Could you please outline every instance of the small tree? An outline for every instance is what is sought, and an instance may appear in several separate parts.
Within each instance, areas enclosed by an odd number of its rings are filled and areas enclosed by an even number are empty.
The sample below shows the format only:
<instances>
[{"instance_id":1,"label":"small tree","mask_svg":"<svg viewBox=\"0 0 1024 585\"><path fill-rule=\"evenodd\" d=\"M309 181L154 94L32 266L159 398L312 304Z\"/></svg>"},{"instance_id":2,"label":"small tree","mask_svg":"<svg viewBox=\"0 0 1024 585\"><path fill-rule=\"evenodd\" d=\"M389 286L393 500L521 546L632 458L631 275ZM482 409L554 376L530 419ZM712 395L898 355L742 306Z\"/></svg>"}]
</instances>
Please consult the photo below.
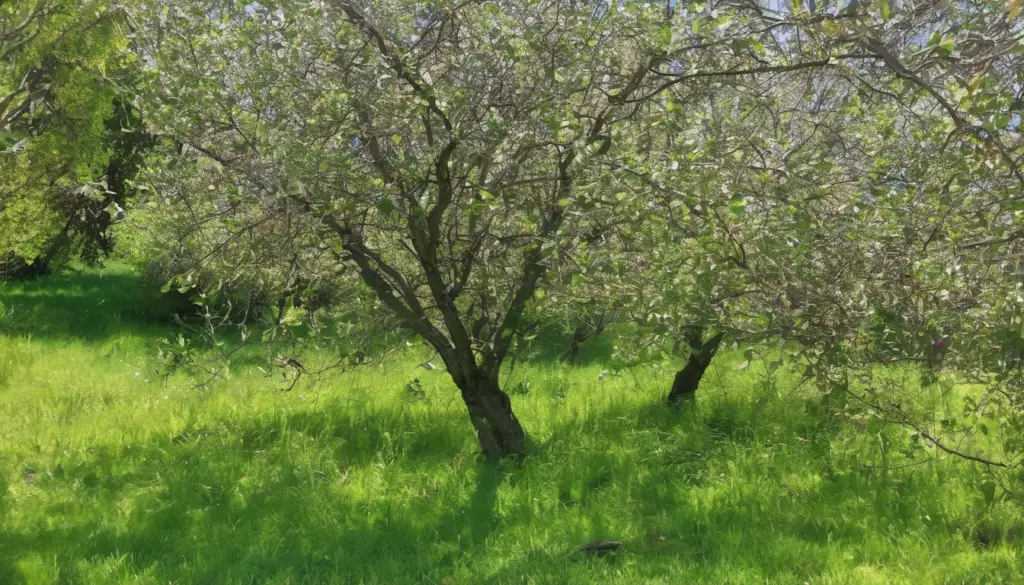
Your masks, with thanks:
<instances>
[{"instance_id":1,"label":"small tree","mask_svg":"<svg viewBox=\"0 0 1024 585\"><path fill-rule=\"evenodd\" d=\"M1011 113L1018 88L1011 80L1019 69L1013 18L996 5L951 12L931 6L900 10L882 2L868 10L854 5L826 19L825 34L810 26L788 27L778 42L787 45L814 41L848 51L825 68L782 76L770 68L713 93L700 107L668 108L654 139L659 147L622 163L651 188L658 205L653 213L638 210L647 226L643 249L651 250L652 272L634 271L619 298L632 299L639 319L654 326L654 334L641 340L641 347L689 349L687 364L677 375L669 401L693 392L723 330L736 340L798 339L808 357L830 356L849 366L846 341L883 306L891 306L900 288L909 287L946 232L946 226L970 208L969 217L1006 212L1004 189L1021 186L1019 140ZM982 213L975 195L950 196L970 176L999 195L982 199L993 207ZM1017 235L1003 221L997 239L975 237L975 245L1014 242ZM958 253L947 250L942 264L954 264ZM950 144L962 151L951 155ZM965 164L963 153L975 160Z\"/></svg>"}]
</instances>

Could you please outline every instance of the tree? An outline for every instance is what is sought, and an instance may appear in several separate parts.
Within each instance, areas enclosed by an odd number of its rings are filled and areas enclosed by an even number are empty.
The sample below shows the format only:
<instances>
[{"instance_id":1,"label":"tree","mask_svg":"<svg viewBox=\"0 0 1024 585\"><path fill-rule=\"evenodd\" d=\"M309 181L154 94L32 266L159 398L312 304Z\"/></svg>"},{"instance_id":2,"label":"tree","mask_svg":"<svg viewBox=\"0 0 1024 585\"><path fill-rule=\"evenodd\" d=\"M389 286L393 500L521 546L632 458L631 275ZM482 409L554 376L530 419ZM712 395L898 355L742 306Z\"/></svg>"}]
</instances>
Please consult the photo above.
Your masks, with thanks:
<instances>
[{"instance_id":1,"label":"tree","mask_svg":"<svg viewBox=\"0 0 1024 585\"><path fill-rule=\"evenodd\" d=\"M164 133L181 139L184 159L217 161L229 179L217 207L237 223L233 238L275 214L294 214L373 289L380 303L437 350L460 391L485 453L493 458L522 453L526 435L499 383L499 372L535 292L546 285L549 270L595 242L585 240L619 204L605 195L633 187L615 161L627 152L650 152L643 135L651 112L707 92L706 81L828 66L832 58L820 44L805 48L774 41L774 30L794 23L753 6L703 5L684 10L633 3L612 6L564 1L542 3L336 2L323 6L281 1L241 8L230 4L189 3L151 7L149 39L161 76L149 87L155 100L146 114Z\"/></svg>"},{"instance_id":2,"label":"tree","mask_svg":"<svg viewBox=\"0 0 1024 585\"><path fill-rule=\"evenodd\" d=\"M131 191L129 182L141 160L140 152L148 143L130 93L130 68L135 56L129 53L123 10L108 8L105 2L72 2L64 0L42 0L0 5L0 234L0 271L9 276L46 271L55 260L76 254L89 263L110 251L109 227Z\"/></svg>"},{"instance_id":3,"label":"tree","mask_svg":"<svg viewBox=\"0 0 1024 585\"><path fill-rule=\"evenodd\" d=\"M962 103L954 105L956 71L991 67L1005 77L1015 32L988 6L947 15L937 6L894 11L888 3L826 12L780 9L757 3L708 2L683 6L633 3L537 2L271 2L241 6L228 2L151 2L142 16L145 53L154 66L146 86L145 116L176 148L153 166L152 184L160 195L173 195L191 215L190 201L204 201L195 222L218 222L221 241L210 244L210 254L238 245L263 224L286 221L324 251L324 258L354 269L384 307L437 351L460 392L485 454L493 458L522 454L527 437L499 383L499 373L537 293L595 262L613 266L627 261L602 252L611 243L624 251L637 241L667 242L659 266L684 268L676 293L688 317L673 320L679 338L696 348L697 332L711 326L709 345L693 352L705 363L723 330L768 336L797 329L807 343L835 347L834 339L858 324L871 266L870 245L847 234L891 228L892 213L863 214L861 188L880 180L861 168L866 150L846 153L845 126L872 114L856 102L896 101L904 127L937 104L960 138L996 154L999 166L1016 176L1015 153L996 126L978 129ZM983 52L980 61L949 66L949 36L938 29L959 25L965 45ZM986 25L1001 36L992 48L969 34ZM851 293L823 286L838 275L856 284ZM835 194L818 192L818 179L830 180Z\"/></svg>"},{"instance_id":4,"label":"tree","mask_svg":"<svg viewBox=\"0 0 1024 585\"><path fill-rule=\"evenodd\" d=\"M712 354L723 330L736 340L799 339L805 352L837 358L845 354L844 344L891 296L884 287L906 282L927 254L909 254L913 250L926 250L950 215L967 210L948 207L941 214L926 193L930 187L947 194L957 172L991 181L993 172L980 170L982 163L1012 186L1018 182L1019 148L1015 132L1001 132L1013 116L1003 109L1013 101L1018 35L1008 26L1006 12L981 8L957 13L926 6L900 12L885 6L873 13L856 12L826 22L827 44L848 48L842 63L783 76L767 71L712 95L706 105L664 117L669 130L658 135L660 161L646 154L623 163L658 196L657 212L644 214L649 234L642 249L653 249L653 272L633 271L622 298L639 300L638 320L657 326L641 343L641 348L689 348L687 365L679 372L668 400L694 392L705 363L704 331L710 329L708 352ZM813 38L816 29L800 26L783 39L790 44ZM976 89L986 105L981 116L971 110ZM963 152L976 159L975 165L963 165ZM955 156L946 149L951 143L963 145ZM991 36L980 38L979 30L992 30ZM882 147L899 140L893 151Z\"/></svg>"}]
</instances>

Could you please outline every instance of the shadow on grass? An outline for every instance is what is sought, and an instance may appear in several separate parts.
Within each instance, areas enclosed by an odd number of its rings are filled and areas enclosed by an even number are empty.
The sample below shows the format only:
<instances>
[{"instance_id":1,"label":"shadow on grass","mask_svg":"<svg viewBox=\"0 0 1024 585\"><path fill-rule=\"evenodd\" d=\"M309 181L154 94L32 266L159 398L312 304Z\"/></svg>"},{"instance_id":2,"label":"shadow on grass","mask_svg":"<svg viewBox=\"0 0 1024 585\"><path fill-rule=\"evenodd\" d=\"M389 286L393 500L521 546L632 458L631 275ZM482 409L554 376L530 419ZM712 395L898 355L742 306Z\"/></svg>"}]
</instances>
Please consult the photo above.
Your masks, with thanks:
<instances>
[{"instance_id":1,"label":"shadow on grass","mask_svg":"<svg viewBox=\"0 0 1024 585\"><path fill-rule=\"evenodd\" d=\"M58 341L75 340L87 342L101 342L126 333L161 340L179 331L173 320L176 313L187 319L195 316L196 307L179 295L169 294L164 295L143 285L140 276L123 267L116 266L104 269L90 268L8 282L0 281L0 334ZM523 353L523 363L540 364L564 364L568 367L608 363L614 350L614 327L580 345L579 353L570 364L564 360L572 333L564 326L552 323L541 326ZM394 341L385 335L378 339L370 340L364 349L372 356L391 346ZM239 355L236 361L243 366L242 359L259 366L267 361L250 352L246 357ZM224 331L224 338L234 340L238 333Z\"/></svg>"},{"instance_id":2,"label":"shadow on grass","mask_svg":"<svg viewBox=\"0 0 1024 585\"><path fill-rule=\"evenodd\" d=\"M828 570L838 550L856 551L884 533L893 539L906 532L924 532L931 522L955 522L944 503L919 498L942 483L930 470L888 472L864 470L858 461L844 461L829 479L824 460L830 457L830 441L840 430L830 425L799 424L804 401L792 399L766 409L707 410L678 413L664 407L612 407L590 420L559 424L539 446L535 456L541 468L530 471L556 482L559 508L572 511L580 528L559 554L571 563L615 566L616 558L596 559L573 553L573 546L600 539L625 540L621 555L641 555L645 568L657 576L659 567L683 564L697 567L736 566L738 559L753 564L763 578L813 580ZM494 581L515 582L528 573L542 581L559 577L554 573L540 577L530 569L552 564L552 551L528 550L493 577ZM640 534L631 536L616 532L628 524L617 520L620 515L642 518ZM788 433L797 428L808 437L806 441L780 435L780 428ZM913 489L902 479L918 472L920 485Z\"/></svg>"},{"instance_id":3,"label":"shadow on grass","mask_svg":"<svg viewBox=\"0 0 1024 585\"><path fill-rule=\"evenodd\" d=\"M607 363L614 352L615 328L610 327L595 338L588 339L579 345L578 353L570 362L566 359L572 336L572 326L558 323L543 324L534 332L533 337L521 350L522 362L539 365L554 364L564 364L568 366L586 366Z\"/></svg>"},{"instance_id":4,"label":"shadow on grass","mask_svg":"<svg viewBox=\"0 0 1024 585\"><path fill-rule=\"evenodd\" d=\"M461 572L464 582L563 582L574 567L613 567L623 555L639 555L653 580L682 564L703 567L751 564L763 577L788 582L812 581L827 570L835 548L855 551L873 538L878 542L925 528L924 522L956 524L942 499L921 497L941 492L942 477L928 468L869 473L853 458L833 463L833 441L842 429L813 413L814 403L795 398L763 402L729 396L708 400L699 392L700 407L677 413L663 406L638 407L636 401L604 407L578 419L562 414L519 466L493 467L475 460L476 442L460 408L439 412L419 407L368 408L341 402L325 403L322 410L274 413L244 418L199 416L174 436L152 434L127 444L93 446L39 471L31 523L0 528L0 584L29 583L33 558L58 573L50 582L73 584L131 582L136 575L154 583L431 583ZM85 272L2 289L0 300L19 316L1 331L45 337L97 340L126 331L165 335L157 309L139 298L137 279L129 275ZM584 541L624 538L623 553L596 560L574 552ZM552 332L538 360L556 360L565 347ZM583 346L578 364L600 362L604 348ZM9 514L9 487L0 476L0 514ZM608 332L597 341L611 344Z\"/></svg>"},{"instance_id":5,"label":"shadow on grass","mask_svg":"<svg viewBox=\"0 0 1024 585\"><path fill-rule=\"evenodd\" d=\"M467 459L453 485L378 483L394 468L403 477L429 478L433 470L452 467L455 454L464 453L469 432L460 415L434 414L429 418L403 410L352 410L337 406L320 413L303 412L255 419L196 424L174 437L150 436L141 444L90 449L87 456L62 462L43 472L36 486L47 503L39 513L48 520L16 532L0 533L0 583L24 583L17 566L27 558L53 559L60 584L103 582L90 563L114 562L125 575L147 575L160 583L327 582L420 582L423 575L461 563L467 550L482 548L494 527L495 497L503 476L501 469Z\"/></svg>"},{"instance_id":6,"label":"shadow on grass","mask_svg":"<svg viewBox=\"0 0 1024 585\"><path fill-rule=\"evenodd\" d=\"M0 333L15 336L30 335L35 338L76 339L87 341L99 341L124 333L152 336L165 334L170 328L172 315L177 311L188 309L170 298L144 289L139 277L126 271L89 269L7 283L0 282L0 300L7 314L0 319Z\"/></svg>"},{"instance_id":7,"label":"shadow on grass","mask_svg":"<svg viewBox=\"0 0 1024 585\"><path fill-rule=\"evenodd\" d=\"M17 564L17 559L13 556L0 552L0 583L12 585L26 585L25 578ZM9 487L5 473L0 473L0 518L5 517L12 512L7 501L9 497ZM8 534L0 527L0 551L12 550L11 545L16 543L17 539L14 535Z\"/></svg>"},{"instance_id":8,"label":"shadow on grass","mask_svg":"<svg viewBox=\"0 0 1024 585\"><path fill-rule=\"evenodd\" d=\"M462 412L441 413L420 408L357 408L338 400L315 412L272 413L248 419L202 419L175 436L151 435L138 443L93 448L39 473L39 522L0 534L0 578L19 584L18 561L27 555L56 560L57 582L70 584L126 581L139 574L159 583L421 583L461 574L455 582L563 582L573 570L600 571L636 554L644 560L638 569L654 579L658 571L750 564L762 578L812 580L827 571L838 549L855 551L876 536L923 530L922 515L939 524L947 521L943 502L919 501L915 493L930 493L942 479L923 474L916 489L900 481L907 473L867 473L849 461L830 479L822 474L832 428L820 427L821 439L786 442L778 429L798 428L800 401L726 414L722 403L704 411L676 413L664 407L611 406L582 420L555 423L521 464L495 467L474 458L476 444ZM576 546L597 539L625 539L623 552L597 560L575 552ZM117 565L118 576L104 580L94 571L105 563Z\"/></svg>"}]
</instances>

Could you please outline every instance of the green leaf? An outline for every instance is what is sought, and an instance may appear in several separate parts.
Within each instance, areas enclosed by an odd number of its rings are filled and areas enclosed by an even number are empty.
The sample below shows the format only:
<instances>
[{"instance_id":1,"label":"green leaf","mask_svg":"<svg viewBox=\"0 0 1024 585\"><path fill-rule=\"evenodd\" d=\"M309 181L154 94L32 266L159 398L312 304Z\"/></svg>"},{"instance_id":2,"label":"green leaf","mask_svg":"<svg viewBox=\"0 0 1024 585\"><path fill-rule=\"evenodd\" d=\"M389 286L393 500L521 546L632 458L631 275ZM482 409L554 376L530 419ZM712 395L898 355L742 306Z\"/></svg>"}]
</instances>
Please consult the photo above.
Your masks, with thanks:
<instances>
[{"instance_id":1,"label":"green leaf","mask_svg":"<svg viewBox=\"0 0 1024 585\"><path fill-rule=\"evenodd\" d=\"M394 201L389 197L385 197L378 201L377 206L381 213L389 217L396 209Z\"/></svg>"},{"instance_id":2,"label":"green leaf","mask_svg":"<svg viewBox=\"0 0 1024 585\"><path fill-rule=\"evenodd\" d=\"M990 480L986 480L980 484L979 488L982 493L986 505L992 505L996 500L996 483Z\"/></svg>"},{"instance_id":3,"label":"green leaf","mask_svg":"<svg viewBox=\"0 0 1024 585\"><path fill-rule=\"evenodd\" d=\"M944 57L948 57L952 54L954 46L954 36L947 34L942 37L940 42L938 50L940 54Z\"/></svg>"},{"instance_id":4,"label":"green leaf","mask_svg":"<svg viewBox=\"0 0 1024 585\"><path fill-rule=\"evenodd\" d=\"M729 207L731 211L735 214L742 214L747 204L746 200L741 197L735 197L729 201Z\"/></svg>"},{"instance_id":5,"label":"green leaf","mask_svg":"<svg viewBox=\"0 0 1024 585\"><path fill-rule=\"evenodd\" d=\"M891 8L889 0L879 0L879 4L881 16L884 21L888 21L891 17Z\"/></svg>"}]
</instances>

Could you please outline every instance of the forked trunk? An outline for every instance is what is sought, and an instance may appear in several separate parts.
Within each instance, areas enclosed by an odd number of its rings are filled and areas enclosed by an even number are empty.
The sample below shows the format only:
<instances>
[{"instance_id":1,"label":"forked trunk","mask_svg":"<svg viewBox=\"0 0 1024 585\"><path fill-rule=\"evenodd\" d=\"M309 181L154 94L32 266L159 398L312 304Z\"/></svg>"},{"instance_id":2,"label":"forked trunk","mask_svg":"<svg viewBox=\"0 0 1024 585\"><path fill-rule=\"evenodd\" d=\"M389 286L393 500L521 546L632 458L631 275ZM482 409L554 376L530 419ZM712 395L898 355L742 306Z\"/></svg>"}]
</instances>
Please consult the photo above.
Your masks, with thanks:
<instances>
[{"instance_id":1,"label":"forked trunk","mask_svg":"<svg viewBox=\"0 0 1024 585\"><path fill-rule=\"evenodd\" d=\"M484 381L476 384L466 384L461 389L461 393L484 454L490 460L521 456L525 447L526 433L513 412L509 397L496 383Z\"/></svg>"},{"instance_id":2,"label":"forked trunk","mask_svg":"<svg viewBox=\"0 0 1024 585\"><path fill-rule=\"evenodd\" d=\"M704 342L699 336L690 341L691 351L689 358L684 368L676 373L671 390L667 399L667 405L674 408L679 407L683 401L692 402L701 380L717 351L724 336L722 332Z\"/></svg>"}]
</instances>

